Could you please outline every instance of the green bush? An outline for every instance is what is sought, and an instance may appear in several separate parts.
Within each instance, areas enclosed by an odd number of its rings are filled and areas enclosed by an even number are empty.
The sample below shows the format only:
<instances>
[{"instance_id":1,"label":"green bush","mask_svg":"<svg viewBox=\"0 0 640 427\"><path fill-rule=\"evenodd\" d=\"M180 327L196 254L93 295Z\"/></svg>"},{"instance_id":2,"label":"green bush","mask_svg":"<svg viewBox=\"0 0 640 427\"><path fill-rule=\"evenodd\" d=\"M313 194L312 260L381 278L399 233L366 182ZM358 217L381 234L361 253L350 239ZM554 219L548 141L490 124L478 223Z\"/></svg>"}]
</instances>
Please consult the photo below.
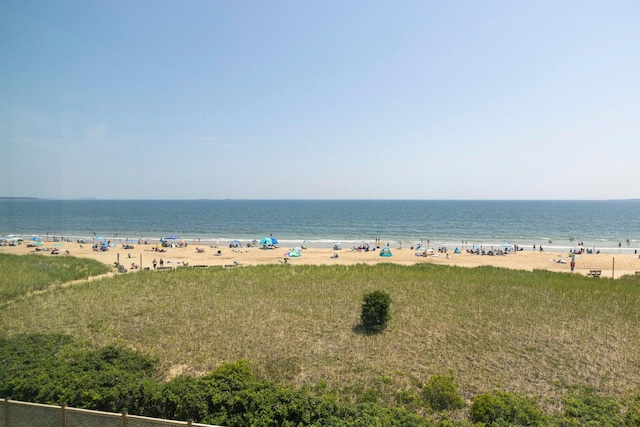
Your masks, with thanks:
<instances>
[{"instance_id":1,"label":"green bush","mask_svg":"<svg viewBox=\"0 0 640 427\"><path fill-rule=\"evenodd\" d=\"M562 398L565 407L564 414L561 425L593 426L606 427L620 426L625 425L622 413L621 407L613 398L599 395L591 387L577 387ZM632 409L627 412L627 420L630 422L633 418Z\"/></svg>"},{"instance_id":2,"label":"green bush","mask_svg":"<svg viewBox=\"0 0 640 427\"><path fill-rule=\"evenodd\" d=\"M435 375L430 377L423 389L423 397L434 411L453 410L464 407L464 400L458 391L457 386L454 382L453 377L447 376Z\"/></svg>"},{"instance_id":3,"label":"green bush","mask_svg":"<svg viewBox=\"0 0 640 427\"><path fill-rule=\"evenodd\" d=\"M386 292L380 291L374 291L364 295L363 299L361 317L362 327L369 332L380 332L385 329L390 318L390 314L389 312L391 300L390 296Z\"/></svg>"},{"instance_id":4,"label":"green bush","mask_svg":"<svg viewBox=\"0 0 640 427\"><path fill-rule=\"evenodd\" d=\"M640 426L640 393L637 393L628 400L627 410L625 414L625 426Z\"/></svg>"},{"instance_id":5,"label":"green bush","mask_svg":"<svg viewBox=\"0 0 640 427\"><path fill-rule=\"evenodd\" d=\"M524 396L514 393L509 393L498 391L480 394L474 397L470 410L470 414L472 422L477 423L483 423L492 427L521 426L544 426L548 424L547 418L542 410L530 399Z\"/></svg>"},{"instance_id":6,"label":"green bush","mask_svg":"<svg viewBox=\"0 0 640 427\"><path fill-rule=\"evenodd\" d=\"M69 336L57 334L51 335L36 334L32 335L20 335L10 338L0 338L0 394L19 400L50 404L67 404L71 406L89 409L119 412L124 409L137 409L139 404L141 382L150 379L155 379L155 361L139 353L126 349L110 346L95 350L82 347Z\"/></svg>"}]
</instances>

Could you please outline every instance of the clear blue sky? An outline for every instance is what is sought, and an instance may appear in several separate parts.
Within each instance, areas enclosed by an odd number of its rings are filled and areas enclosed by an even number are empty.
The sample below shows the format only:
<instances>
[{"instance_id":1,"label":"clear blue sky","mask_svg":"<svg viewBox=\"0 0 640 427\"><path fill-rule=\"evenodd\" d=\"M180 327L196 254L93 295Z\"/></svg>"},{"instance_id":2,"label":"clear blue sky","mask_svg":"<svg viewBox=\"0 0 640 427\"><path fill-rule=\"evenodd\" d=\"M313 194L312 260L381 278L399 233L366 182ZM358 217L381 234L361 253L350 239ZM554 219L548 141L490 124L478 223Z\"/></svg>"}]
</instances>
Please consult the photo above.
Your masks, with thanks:
<instances>
[{"instance_id":1,"label":"clear blue sky","mask_svg":"<svg viewBox=\"0 0 640 427\"><path fill-rule=\"evenodd\" d=\"M89 0L63 1L0 0L0 195L56 198L179 199L203 198L306 199L599 199L640 197L640 1L227 1Z\"/></svg>"}]
</instances>

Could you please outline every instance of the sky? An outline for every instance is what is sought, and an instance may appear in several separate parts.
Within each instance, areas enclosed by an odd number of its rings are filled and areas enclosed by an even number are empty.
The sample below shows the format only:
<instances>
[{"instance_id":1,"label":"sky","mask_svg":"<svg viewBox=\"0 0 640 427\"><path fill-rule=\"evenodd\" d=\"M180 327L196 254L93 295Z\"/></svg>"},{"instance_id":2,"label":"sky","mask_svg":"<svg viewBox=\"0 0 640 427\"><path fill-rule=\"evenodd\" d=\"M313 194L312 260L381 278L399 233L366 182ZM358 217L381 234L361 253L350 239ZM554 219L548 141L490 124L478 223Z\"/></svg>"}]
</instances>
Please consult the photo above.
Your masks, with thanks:
<instances>
[{"instance_id":1,"label":"sky","mask_svg":"<svg viewBox=\"0 0 640 427\"><path fill-rule=\"evenodd\" d=\"M65 0L0 0L0 197L139 199L618 199L640 198L640 4L637 0L495 1L368 1Z\"/></svg>"}]
</instances>

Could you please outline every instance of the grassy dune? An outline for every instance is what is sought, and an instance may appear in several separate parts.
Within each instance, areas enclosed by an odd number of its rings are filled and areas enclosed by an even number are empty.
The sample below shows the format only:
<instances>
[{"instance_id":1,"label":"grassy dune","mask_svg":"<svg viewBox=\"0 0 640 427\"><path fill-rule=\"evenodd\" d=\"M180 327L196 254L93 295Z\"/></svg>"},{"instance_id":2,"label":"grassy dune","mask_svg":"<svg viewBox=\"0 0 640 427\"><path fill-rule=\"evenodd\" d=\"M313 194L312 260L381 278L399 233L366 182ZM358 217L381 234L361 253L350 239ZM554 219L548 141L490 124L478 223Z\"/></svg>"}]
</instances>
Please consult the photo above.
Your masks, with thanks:
<instances>
[{"instance_id":1,"label":"grassy dune","mask_svg":"<svg viewBox=\"0 0 640 427\"><path fill-rule=\"evenodd\" d=\"M612 396L620 396L637 389L640 379L640 285L633 277L626 280L595 279L541 271L523 272L485 267L472 269L429 265L404 266L381 264L374 266L265 266L228 269L183 269L162 272L144 271L33 294L0 309L0 326L5 334L62 332L81 338L98 347L116 342L159 358L165 376L207 373L223 362L246 358L258 374L276 381L295 384L324 382L351 398L366 389L376 389L381 398L391 401L398 390L413 389L434 374L453 374L465 398L497 387L554 400L569 385L588 385ZM390 293L392 318L385 333L369 336L358 333L360 306L364 293L379 289Z\"/></svg>"},{"instance_id":2,"label":"grassy dune","mask_svg":"<svg viewBox=\"0 0 640 427\"><path fill-rule=\"evenodd\" d=\"M41 291L54 285L82 279L109 272L110 268L102 263L96 261L63 256L47 256L37 255L19 256L4 254L0 254L0 303L4 304L18 297L22 297L32 292Z\"/></svg>"}]
</instances>

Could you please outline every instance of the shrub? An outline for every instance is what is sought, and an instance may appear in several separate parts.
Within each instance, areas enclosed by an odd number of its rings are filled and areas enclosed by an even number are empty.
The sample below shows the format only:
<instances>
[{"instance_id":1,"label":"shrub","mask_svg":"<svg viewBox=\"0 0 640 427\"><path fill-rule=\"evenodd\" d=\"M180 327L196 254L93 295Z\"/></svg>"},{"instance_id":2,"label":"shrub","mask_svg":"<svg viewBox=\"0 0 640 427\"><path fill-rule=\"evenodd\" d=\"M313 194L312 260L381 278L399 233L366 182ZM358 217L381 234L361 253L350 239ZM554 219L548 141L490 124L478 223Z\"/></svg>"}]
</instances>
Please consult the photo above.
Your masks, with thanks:
<instances>
[{"instance_id":1,"label":"shrub","mask_svg":"<svg viewBox=\"0 0 640 427\"><path fill-rule=\"evenodd\" d=\"M629 399L628 404L627 411L625 415L625 426L640 426L640 391Z\"/></svg>"},{"instance_id":2,"label":"shrub","mask_svg":"<svg viewBox=\"0 0 640 427\"><path fill-rule=\"evenodd\" d=\"M387 323L390 319L389 311L391 300L390 296L386 292L380 291L375 291L364 295L362 307L361 318L362 325L365 330L369 332L382 332L386 327Z\"/></svg>"},{"instance_id":3,"label":"shrub","mask_svg":"<svg viewBox=\"0 0 640 427\"><path fill-rule=\"evenodd\" d=\"M612 397L600 396L591 387L578 387L563 397L563 402L565 407L563 423L569 425L595 425L603 427L610 426L618 426L624 424L620 406Z\"/></svg>"},{"instance_id":4,"label":"shrub","mask_svg":"<svg viewBox=\"0 0 640 427\"><path fill-rule=\"evenodd\" d=\"M453 377L447 376L435 375L430 377L423 389L423 396L432 409L438 411L459 409L464 407L464 401L458 391L457 386L454 382Z\"/></svg>"},{"instance_id":5,"label":"shrub","mask_svg":"<svg viewBox=\"0 0 640 427\"><path fill-rule=\"evenodd\" d=\"M547 424L546 416L542 410L536 406L532 400L524 396L514 393L509 393L497 391L492 391L494 392L481 394L474 397L470 410L470 414L471 418L474 423L483 423L497 427L506 426L542 426Z\"/></svg>"}]
</instances>

